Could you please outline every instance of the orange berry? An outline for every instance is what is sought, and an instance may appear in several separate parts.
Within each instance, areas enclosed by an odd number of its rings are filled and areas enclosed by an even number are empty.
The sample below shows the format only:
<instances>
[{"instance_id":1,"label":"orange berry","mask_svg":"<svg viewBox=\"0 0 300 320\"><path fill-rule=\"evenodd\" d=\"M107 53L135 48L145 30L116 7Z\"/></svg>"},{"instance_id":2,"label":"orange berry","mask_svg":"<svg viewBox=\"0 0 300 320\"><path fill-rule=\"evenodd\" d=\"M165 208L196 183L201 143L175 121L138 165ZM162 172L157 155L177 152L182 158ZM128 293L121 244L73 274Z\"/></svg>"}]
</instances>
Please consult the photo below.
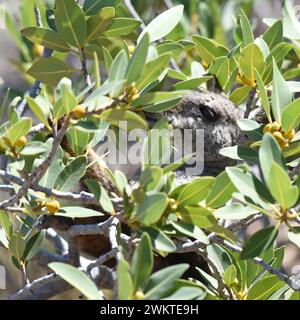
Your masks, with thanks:
<instances>
[{"instance_id":1,"label":"orange berry","mask_svg":"<svg viewBox=\"0 0 300 320\"><path fill-rule=\"evenodd\" d=\"M129 47L128 45L128 50L130 55L132 55L133 54L135 50L135 46L131 45Z\"/></svg>"},{"instance_id":2,"label":"orange berry","mask_svg":"<svg viewBox=\"0 0 300 320\"><path fill-rule=\"evenodd\" d=\"M28 141L26 137L24 136L20 137L14 144L16 147L20 148L24 148Z\"/></svg>"},{"instance_id":3,"label":"orange berry","mask_svg":"<svg viewBox=\"0 0 300 320\"><path fill-rule=\"evenodd\" d=\"M294 138L296 133L294 129L292 129L284 133L284 137L290 141L291 140Z\"/></svg>"},{"instance_id":4,"label":"orange berry","mask_svg":"<svg viewBox=\"0 0 300 320\"><path fill-rule=\"evenodd\" d=\"M60 203L56 200L51 200L47 202L46 201L45 205L47 209L50 214L55 214L60 208Z\"/></svg>"},{"instance_id":5,"label":"orange berry","mask_svg":"<svg viewBox=\"0 0 300 320\"><path fill-rule=\"evenodd\" d=\"M79 105L77 106L72 110L72 114L73 118L77 119L81 119L82 118L86 115L86 107L83 105Z\"/></svg>"}]
</instances>

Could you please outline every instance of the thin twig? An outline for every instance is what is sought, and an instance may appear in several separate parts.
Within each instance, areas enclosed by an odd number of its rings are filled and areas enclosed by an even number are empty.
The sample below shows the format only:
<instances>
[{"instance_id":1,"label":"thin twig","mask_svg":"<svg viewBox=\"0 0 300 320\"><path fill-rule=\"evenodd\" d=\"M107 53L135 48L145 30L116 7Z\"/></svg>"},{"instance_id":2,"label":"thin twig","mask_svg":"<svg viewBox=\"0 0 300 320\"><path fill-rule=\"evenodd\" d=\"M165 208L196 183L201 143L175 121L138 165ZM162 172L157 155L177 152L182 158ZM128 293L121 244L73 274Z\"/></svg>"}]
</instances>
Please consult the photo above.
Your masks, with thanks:
<instances>
[{"instance_id":1,"label":"thin twig","mask_svg":"<svg viewBox=\"0 0 300 320\"><path fill-rule=\"evenodd\" d=\"M63 255L67 254L69 250L67 241L62 238L54 229L50 228L48 230L47 228L46 236L47 240L53 244L55 249L58 254Z\"/></svg>"},{"instance_id":2,"label":"thin twig","mask_svg":"<svg viewBox=\"0 0 300 320\"><path fill-rule=\"evenodd\" d=\"M36 168L32 174L31 174L27 180L25 180L23 185L17 193L9 199L4 201L0 203L0 209L5 209L5 208L14 206L28 191L31 186L37 184L44 175L49 167L57 151L57 150L63 139L69 126L70 120L70 115L67 115L58 133L53 142L52 147L48 156L40 166Z\"/></svg>"},{"instance_id":3,"label":"thin twig","mask_svg":"<svg viewBox=\"0 0 300 320\"><path fill-rule=\"evenodd\" d=\"M108 230L112 223L114 219L115 218L111 217L104 222L96 224L78 225L71 226L68 230L68 233L73 237L81 235L93 235L104 234Z\"/></svg>"},{"instance_id":4,"label":"thin twig","mask_svg":"<svg viewBox=\"0 0 300 320\"><path fill-rule=\"evenodd\" d=\"M117 254L116 255L116 260L119 262L121 259L121 257L118 249L119 245L117 240L118 232L117 228L120 222L120 220L119 219L115 217L112 221L110 226L109 229L109 238L111 245L112 250L114 249L118 250Z\"/></svg>"},{"instance_id":5,"label":"thin twig","mask_svg":"<svg viewBox=\"0 0 300 320\"><path fill-rule=\"evenodd\" d=\"M90 74L88 73L87 64L86 53L84 48L81 48L81 57L82 73L85 78L86 83L88 87L90 87L92 86L92 82ZM92 90L92 88L90 91L91 94Z\"/></svg>"},{"instance_id":6,"label":"thin twig","mask_svg":"<svg viewBox=\"0 0 300 320\"><path fill-rule=\"evenodd\" d=\"M247 119L248 119L248 118L250 114L252 109L252 105L256 94L256 88L253 88L250 93L248 99L246 106L246 109L244 114L244 118Z\"/></svg>"}]
</instances>

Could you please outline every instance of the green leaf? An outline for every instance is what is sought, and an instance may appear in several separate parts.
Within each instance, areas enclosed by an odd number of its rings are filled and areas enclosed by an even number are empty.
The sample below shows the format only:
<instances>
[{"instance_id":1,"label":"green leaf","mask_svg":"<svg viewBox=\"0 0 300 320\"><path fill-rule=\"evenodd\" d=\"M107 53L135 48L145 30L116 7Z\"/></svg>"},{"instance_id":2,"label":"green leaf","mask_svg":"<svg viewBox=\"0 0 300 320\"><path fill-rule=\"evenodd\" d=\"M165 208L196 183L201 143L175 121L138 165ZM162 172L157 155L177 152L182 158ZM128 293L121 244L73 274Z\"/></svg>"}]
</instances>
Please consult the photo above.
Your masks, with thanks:
<instances>
[{"instance_id":1,"label":"green leaf","mask_svg":"<svg viewBox=\"0 0 300 320\"><path fill-rule=\"evenodd\" d=\"M209 65L217 58L223 56L227 56L229 52L228 49L220 45L214 41L201 36L193 36L192 38L196 45L196 48L199 53L200 57L205 61L207 65Z\"/></svg>"},{"instance_id":2,"label":"green leaf","mask_svg":"<svg viewBox=\"0 0 300 320\"><path fill-rule=\"evenodd\" d=\"M69 77L72 75L73 71L67 63L57 58L53 57L43 57L36 61L32 66L27 72L28 74L36 79L41 81L51 86L56 86L63 77Z\"/></svg>"},{"instance_id":3,"label":"green leaf","mask_svg":"<svg viewBox=\"0 0 300 320\"><path fill-rule=\"evenodd\" d=\"M102 185L97 181L89 179L85 180L85 182L88 187L88 189L95 195L95 199L96 197L98 203L105 212L112 214L115 212L114 209L113 204L106 191Z\"/></svg>"},{"instance_id":4,"label":"green leaf","mask_svg":"<svg viewBox=\"0 0 300 320\"><path fill-rule=\"evenodd\" d=\"M138 42L142 39L145 33L149 33L150 41L151 43L164 37L170 33L177 25L180 21L182 17L183 13L184 7L183 5L178 5L164 12L151 21L146 27L141 34L138 39Z\"/></svg>"},{"instance_id":5,"label":"green leaf","mask_svg":"<svg viewBox=\"0 0 300 320\"><path fill-rule=\"evenodd\" d=\"M191 223L189 224L181 222L177 222L171 221L171 224L179 233L192 238L199 240L204 244L209 244L209 240L206 234L198 227Z\"/></svg>"},{"instance_id":6,"label":"green leaf","mask_svg":"<svg viewBox=\"0 0 300 320\"><path fill-rule=\"evenodd\" d=\"M69 206L71 207L62 207L56 214L55 212L55 216L58 216L70 218L81 218L100 217L104 215L104 214L100 212L94 210L81 207Z\"/></svg>"},{"instance_id":7,"label":"green leaf","mask_svg":"<svg viewBox=\"0 0 300 320\"><path fill-rule=\"evenodd\" d=\"M237 191L237 190L229 178L226 172L225 171L220 174L219 174L215 180L211 190L206 200L206 203L208 207L217 208L223 206L225 203L231 199L233 193Z\"/></svg>"},{"instance_id":8,"label":"green leaf","mask_svg":"<svg viewBox=\"0 0 300 320\"><path fill-rule=\"evenodd\" d=\"M239 18L239 20L242 32L243 41L243 45L244 47L254 42L254 38L251 26L249 20L247 16L243 10L242 9Z\"/></svg>"},{"instance_id":9,"label":"green leaf","mask_svg":"<svg viewBox=\"0 0 300 320\"><path fill-rule=\"evenodd\" d=\"M180 212L180 214L184 222L192 224L200 228L209 228L213 227L217 224L217 220L211 211L206 208L199 206L194 206L196 207L191 206L187 206L185 209Z\"/></svg>"},{"instance_id":10,"label":"green leaf","mask_svg":"<svg viewBox=\"0 0 300 320\"><path fill-rule=\"evenodd\" d=\"M14 143L18 140L23 136L26 136L30 130L32 126L32 119L30 118L24 118L26 117L22 118L6 130L6 135L10 142Z\"/></svg>"},{"instance_id":11,"label":"green leaf","mask_svg":"<svg viewBox=\"0 0 300 320\"><path fill-rule=\"evenodd\" d=\"M201 177L194 180L186 186L184 188L180 193L177 199L179 205L183 206L188 205L195 205L199 203L201 201L206 198L212 186L214 181L214 177Z\"/></svg>"},{"instance_id":12,"label":"green leaf","mask_svg":"<svg viewBox=\"0 0 300 320\"><path fill-rule=\"evenodd\" d=\"M268 227L257 232L246 241L240 256L241 259L251 259L261 255L267 251L267 250L273 246L274 242L277 237L278 233L278 229L274 227Z\"/></svg>"},{"instance_id":13,"label":"green leaf","mask_svg":"<svg viewBox=\"0 0 300 320\"><path fill-rule=\"evenodd\" d=\"M273 196L279 203L282 209L284 210L291 207L295 204L297 200L299 195L299 191L297 187L292 185L289 177L286 171L278 164L273 161L272 163L268 180L268 185Z\"/></svg>"},{"instance_id":14,"label":"green leaf","mask_svg":"<svg viewBox=\"0 0 300 320\"><path fill-rule=\"evenodd\" d=\"M240 72L252 82L254 82L255 77L254 73L254 69L256 69L259 73L263 72L265 67L265 63L263 54L260 49L256 44L252 43L247 46L242 50L241 55L239 59Z\"/></svg>"},{"instance_id":15,"label":"green leaf","mask_svg":"<svg viewBox=\"0 0 300 320\"><path fill-rule=\"evenodd\" d=\"M266 61L266 67L263 74L262 73L262 78L265 84L269 84L272 80L273 64L273 60L274 58L276 62L279 67L282 63L287 54L294 48L293 44L284 42L281 42L273 48L269 56Z\"/></svg>"},{"instance_id":16,"label":"green leaf","mask_svg":"<svg viewBox=\"0 0 300 320\"><path fill-rule=\"evenodd\" d=\"M194 286L194 284L188 281L186 287L183 282L182 285L180 282L184 280L178 280L176 283L176 287L178 287L175 292L174 292L170 295L162 299L163 300L168 300L172 301L181 300L203 300L205 297L206 293L203 288ZM179 282L180 283L180 287L179 284Z\"/></svg>"},{"instance_id":17,"label":"green leaf","mask_svg":"<svg viewBox=\"0 0 300 320\"><path fill-rule=\"evenodd\" d=\"M109 73L109 81L113 83L114 82L122 81L125 80L127 67L128 65L127 55L125 51L123 50L119 52L119 53L115 58L111 66ZM111 96L114 97L118 96L123 87L123 86L122 82L120 85L115 87L111 92Z\"/></svg>"},{"instance_id":18,"label":"green leaf","mask_svg":"<svg viewBox=\"0 0 300 320\"><path fill-rule=\"evenodd\" d=\"M101 114L101 118L104 120L109 122L114 125L118 127L121 126L121 128L124 128L120 125L123 123L123 127L125 121L127 125L127 130L141 129L146 130L147 130L147 124L143 118L142 118L137 114L129 110L125 110L113 108L114 109L109 109L105 111Z\"/></svg>"},{"instance_id":19,"label":"green leaf","mask_svg":"<svg viewBox=\"0 0 300 320\"><path fill-rule=\"evenodd\" d=\"M147 232L151 238L153 247L160 252L167 253L172 252L176 250L176 247L172 240L162 231L159 229L151 227L143 227L140 229L144 232Z\"/></svg>"},{"instance_id":20,"label":"green leaf","mask_svg":"<svg viewBox=\"0 0 300 320\"><path fill-rule=\"evenodd\" d=\"M25 241L22 236L20 232L11 235L9 242L9 250L13 256L17 259L18 263L19 261L20 263L23 256L25 248Z\"/></svg>"},{"instance_id":21,"label":"green leaf","mask_svg":"<svg viewBox=\"0 0 300 320\"><path fill-rule=\"evenodd\" d=\"M30 27L22 30L22 34L31 41L35 43L39 44L49 49L50 49L62 52L69 52L71 49L68 43L59 37L59 35L54 31L50 29L41 28L35 27Z\"/></svg>"},{"instance_id":22,"label":"green leaf","mask_svg":"<svg viewBox=\"0 0 300 320\"><path fill-rule=\"evenodd\" d=\"M145 191L149 191L157 189L161 184L161 177L162 179L164 173L162 169L158 167L149 167L142 171L142 172L139 179L140 184Z\"/></svg>"},{"instance_id":23,"label":"green leaf","mask_svg":"<svg viewBox=\"0 0 300 320\"><path fill-rule=\"evenodd\" d=\"M234 167L228 167L227 166L226 171L229 177L239 192L245 196L248 197L258 204L264 208L266 208L271 209L266 204L261 198L262 193L264 196L264 198L268 198L269 196L263 188L262 190L262 185L258 180L254 178L254 176L247 172L244 172L242 169Z\"/></svg>"},{"instance_id":24,"label":"green leaf","mask_svg":"<svg viewBox=\"0 0 300 320\"><path fill-rule=\"evenodd\" d=\"M215 217L220 218L218 219L238 220L245 219L255 214L259 213L259 211L250 207L246 206L246 207L238 203L231 203L230 205L226 206L223 207L215 211L214 212Z\"/></svg>"},{"instance_id":25,"label":"green leaf","mask_svg":"<svg viewBox=\"0 0 300 320\"><path fill-rule=\"evenodd\" d=\"M87 21L87 37L86 41L88 42L94 40L98 38L112 25L113 19L115 15L115 9L112 7L106 7L108 8L103 8L97 15L90 17Z\"/></svg>"},{"instance_id":26,"label":"green leaf","mask_svg":"<svg viewBox=\"0 0 300 320\"><path fill-rule=\"evenodd\" d=\"M130 18L114 18L112 23L109 29L104 32L103 35L107 37L119 37L124 36L129 34L133 31L140 26L141 22L137 20Z\"/></svg>"},{"instance_id":27,"label":"green leaf","mask_svg":"<svg viewBox=\"0 0 300 320\"><path fill-rule=\"evenodd\" d=\"M273 59L273 80L272 101L272 110L275 118L278 123L281 123L281 115L284 108L287 105L292 101L292 95L282 75L279 70L277 65L275 61L275 59Z\"/></svg>"},{"instance_id":28,"label":"green leaf","mask_svg":"<svg viewBox=\"0 0 300 320\"><path fill-rule=\"evenodd\" d=\"M55 3L54 8L55 22L57 30L61 38L62 38L69 43L78 48L82 46L86 39L87 35L87 26L85 18L81 8L76 1L72 0L56 0Z\"/></svg>"},{"instance_id":29,"label":"green leaf","mask_svg":"<svg viewBox=\"0 0 300 320\"><path fill-rule=\"evenodd\" d=\"M285 286L285 283L281 282L277 277L276 275L271 275L261 279L252 286L249 290L246 299L249 300L266 300L276 291L281 288Z\"/></svg>"},{"instance_id":30,"label":"green leaf","mask_svg":"<svg viewBox=\"0 0 300 320\"><path fill-rule=\"evenodd\" d=\"M265 181L268 181L271 171L271 166L272 162L274 162L281 166L284 170L285 168L285 163L284 158L283 158L281 149L276 140L271 134L268 133L264 135L262 144L259 151L259 157L260 165Z\"/></svg>"},{"instance_id":31,"label":"green leaf","mask_svg":"<svg viewBox=\"0 0 300 320\"><path fill-rule=\"evenodd\" d=\"M116 7L120 2L120 0L85 0L84 2L83 9L86 15L96 15L102 9L106 7Z\"/></svg>"},{"instance_id":32,"label":"green leaf","mask_svg":"<svg viewBox=\"0 0 300 320\"><path fill-rule=\"evenodd\" d=\"M264 40L268 45L270 49L272 49L283 40L283 25L282 20L279 20L273 24L262 36Z\"/></svg>"},{"instance_id":33,"label":"green leaf","mask_svg":"<svg viewBox=\"0 0 300 320\"><path fill-rule=\"evenodd\" d=\"M166 43L162 43L156 46L156 48L158 55L160 55L168 53L175 57L182 53L184 50L184 46L176 42L164 42Z\"/></svg>"},{"instance_id":34,"label":"green leaf","mask_svg":"<svg viewBox=\"0 0 300 320\"><path fill-rule=\"evenodd\" d=\"M149 225L154 224L159 221L162 215L166 209L167 207L167 196L163 193L155 193L157 194L150 195L145 197L144 201L139 205L135 218L139 221L144 225Z\"/></svg>"},{"instance_id":35,"label":"green leaf","mask_svg":"<svg viewBox=\"0 0 300 320\"><path fill-rule=\"evenodd\" d=\"M282 126L285 131L287 131L297 127L299 125L300 121L300 97L284 107L282 114Z\"/></svg>"},{"instance_id":36,"label":"green leaf","mask_svg":"<svg viewBox=\"0 0 300 320\"><path fill-rule=\"evenodd\" d=\"M141 288L150 275L152 270L154 261L153 257L151 239L147 233L143 233L141 240L137 248L134 253L132 260L131 267L131 271L134 283L134 288L136 292L140 288Z\"/></svg>"},{"instance_id":37,"label":"green leaf","mask_svg":"<svg viewBox=\"0 0 300 320\"><path fill-rule=\"evenodd\" d=\"M226 270L223 277L224 283L228 286L229 286L234 282L237 277L237 270L235 266L236 265L230 265Z\"/></svg>"},{"instance_id":38,"label":"green leaf","mask_svg":"<svg viewBox=\"0 0 300 320\"><path fill-rule=\"evenodd\" d=\"M256 80L260 96L260 99L265 112L268 119L271 120L271 111L270 104L266 89L260 74L256 68L254 68L254 72L255 80Z\"/></svg>"},{"instance_id":39,"label":"green leaf","mask_svg":"<svg viewBox=\"0 0 300 320\"><path fill-rule=\"evenodd\" d=\"M50 112L50 110L40 105L37 99L34 99L28 96L26 99L29 106L29 107L36 117L50 130L52 130L48 122L49 110Z\"/></svg>"},{"instance_id":40,"label":"green leaf","mask_svg":"<svg viewBox=\"0 0 300 320\"><path fill-rule=\"evenodd\" d=\"M13 229L12 222L11 224L10 218L7 212L3 211L0 211L0 227L2 227L4 232L7 239L10 239L11 234L12 236Z\"/></svg>"},{"instance_id":41,"label":"green leaf","mask_svg":"<svg viewBox=\"0 0 300 320\"><path fill-rule=\"evenodd\" d=\"M181 92L150 92L148 93L142 94L139 99L138 99L133 102L133 106L136 107L156 104L169 101L172 100L182 98L183 93Z\"/></svg>"},{"instance_id":42,"label":"green leaf","mask_svg":"<svg viewBox=\"0 0 300 320\"><path fill-rule=\"evenodd\" d=\"M38 155L47 151L47 149L43 142L37 141L32 141L28 143L20 153L20 155L25 156L34 156Z\"/></svg>"},{"instance_id":43,"label":"green leaf","mask_svg":"<svg viewBox=\"0 0 300 320\"><path fill-rule=\"evenodd\" d=\"M168 66L169 61L170 59L170 55L168 54L163 54L152 60L146 64L141 74L139 79L136 84L137 89L142 89L144 88L153 81L157 79L163 72Z\"/></svg>"},{"instance_id":44,"label":"green leaf","mask_svg":"<svg viewBox=\"0 0 300 320\"><path fill-rule=\"evenodd\" d=\"M131 278L130 266L127 261L121 260L118 264L117 268L118 282L118 298L121 300L131 300L134 293L132 276Z\"/></svg>"},{"instance_id":45,"label":"green leaf","mask_svg":"<svg viewBox=\"0 0 300 320\"><path fill-rule=\"evenodd\" d=\"M84 153L85 152L87 147L95 135L93 134L84 130L79 126L73 126L68 130L67 135L68 142L69 142L72 149L75 153L76 155L80 155Z\"/></svg>"},{"instance_id":46,"label":"green leaf","mask_svg":"<svg viewBox=\"0 0 300 320\"><path fill-rule=\"evenodd\" d=\"M152 300L158 300L163 298L167 296L172 290L175 285L176 281L180 278L189 267L189 264L179 264L174 266L168 267L157 272L156 272L150 277L144 290L145 295L145 299Z\"/></svg>"},{"instance_id":47,"label":"green leaf","mask_svg":"<svg viewBox=\"0 0 300 320\"><path fill-rule=\"evenodd\" d=\"M247 85L246 86L240 87L235 90L230 94L229 98L237 105L241 105L248 97L252 89L252 87Z\"/></svg>"},{"instance_id":48,"label":"green leaf","mask_svg":"<svg viewBox=\"0 0 300 320\"><path fill-rule=\"evenodd\" d=\"M60 190L62 190L66 192L74 190L74 189L82 176L83 177L85 173L87 160L85 156L80 156L70 161L58 176L55 183L55 189Z\"/></svg>"},{"instance_id":49,"label":"green leaf","mask_svg":"<svg viewBox=\"0 0 300 320\"><path fill-rule=\"evenodd\" d=\"M179 90L189 90L196 89L206 82L212 78L211 76L203 76L205 77L197 78L193 78L183 81L179 82L174 85L173 84L174 89Z\"/></svg>"},{"instance_id":50,"label":"green leaf","mask_svg":"<svg viewBox=\"0 0 300 320\"><path fill-rule=\"evenodd\" d=\"M72 90L73 89L68 86L69 85L63 84L61 89L62 91L62 99L63 107L66 113L69 114L77 105L77 100Z\"/></svg>"},{"instance_id":51,"label":"green leaf","mask_svg":"<svg viewBox=\"0 0 300 320\"><path fill-rule=\"evenodd\" d=\"M149 36L146 32L143 37L135 49L132 57L128 65L126 73L127 84L130 84L138 80L144 68L146 61L148 53L149 43Z\"/></svg>"},{"instance_id":52,"label":"green leaf","mask_svg":"<svg viewBox=\"0 0 300 320\"><path fill-rule=\"evenodd\" d=\"M57 262L53 262L47 265L63 279L69 283L83 294L90 300L101 300L101 296L96 286L88 276L84 273L78 269L70 265L63 263Z\"/></svg>"},{"instance_id":53,"label":"green leaf","mask_svg":"<svg viewBox=\"0 0 300 320\"><path fill-rule=\"evenodd\" d=\"M23 256L23 260L26 261L28 261L32 259L42 247L42 244L45 238L46 230L42 230L42 231L37 233L33 236L30 239L26 244Z\"/></svg>"}]
</instances>

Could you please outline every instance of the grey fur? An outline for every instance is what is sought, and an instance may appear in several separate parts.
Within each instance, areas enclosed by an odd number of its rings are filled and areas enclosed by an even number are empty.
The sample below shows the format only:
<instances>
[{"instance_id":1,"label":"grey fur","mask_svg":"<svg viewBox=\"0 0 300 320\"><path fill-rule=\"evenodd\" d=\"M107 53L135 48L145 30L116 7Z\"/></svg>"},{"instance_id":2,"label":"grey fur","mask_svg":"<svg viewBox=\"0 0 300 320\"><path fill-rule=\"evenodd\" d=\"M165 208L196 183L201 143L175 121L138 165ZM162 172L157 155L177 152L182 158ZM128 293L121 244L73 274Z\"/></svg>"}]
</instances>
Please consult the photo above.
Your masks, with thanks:
<instances>
[{"instance_id":1,"label":"grey fur","mask_svg":"<svg viewBox=\"0 0 300 320\"><path fill-rule=\"evenodd\" d=\"M238 126L237 121L243 117L243 110L235 105L225 96L221 94L211 92L193 91L185 96L176 108L159 114L147 114L146 118L151 124L158 120L163 116L167 117L173 127L179 129L204 129L204 150L205 170L203 174L208 175L216 175L228 165L232 165L235 163L230 159L224 157L218 153L222 148L245 143L246 139L244 135ZM182 177L182 171L177 172L179 179L190 180L194 177ZM205 117L205 114L209 116L213 113L215 117Z\"/></svg>"}]
</instances>

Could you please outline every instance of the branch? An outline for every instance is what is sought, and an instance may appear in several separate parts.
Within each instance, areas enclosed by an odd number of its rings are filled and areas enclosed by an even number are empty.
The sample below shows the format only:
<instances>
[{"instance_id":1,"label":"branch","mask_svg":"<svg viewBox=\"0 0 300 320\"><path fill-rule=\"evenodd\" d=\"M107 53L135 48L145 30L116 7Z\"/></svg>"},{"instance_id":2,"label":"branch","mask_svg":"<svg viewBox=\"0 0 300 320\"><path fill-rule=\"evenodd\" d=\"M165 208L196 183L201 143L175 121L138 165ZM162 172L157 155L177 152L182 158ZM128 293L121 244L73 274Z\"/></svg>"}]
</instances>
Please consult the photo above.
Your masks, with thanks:
<instances>
[{"instance_id":1,"label":"branch","mask_svg":"<svg viewBox=\"0 0 300 320\"><path fill-rule=\"evenodd\" d=\"M67 241L64 240L54 229L50 228L48 230L47 228L46 236L47 240L51 242L54 246L55 249L57 253L61 255L65 255L68 253L69 247Z\"/></svg>"},{"instance_id":2,"label":"branch","mask_svg":"<svg viewBox=\"0 0 300 320\"><path fill-rule=\"evenodd\" d=\"M244 118L247 119L248 119L249 116L251 112L252 106L256 93L256 88L253 88L250 93L249 96L246 106L246 110L244 114Z\"/></svg>"},{"instance_id":3,"label":"branch","mask_svg":"<svg viewBox=\"0 0 300 320\"><path fill-rule=\"evenodd\" d=\"M300 291L300 286L289 278L288 276L284 274L280 271L275 269L263 260L262 258L256 257L251 260L256 264L262 266L265 270L271 274L276 275L279 280L287 284L291 288L296 291ZM200 249L206 250L207 245L199 240L195 241L177 245L176 253L196 252ZM213 237L210 238L210 243L216 243L221 245L235 252L241 253L243 249L238 246L232 244L220 237L213 234Z\"/></svg>"},{"instance_id":4,"label":"branch","mask_svg":"<svg viewBox=\"0 0 300 320\"><path fill-rule=\"evenodd\" d=\"M111 245L112 250L117 250L116 257L117 262L119 262L121 259L120 253L118 247L119 249L119 245L117 239L118 231L117 233L117 228L120 222L119 218L114 217L109 228L109 238Z\"/></svg>"},{"instance_id":5,"label":"branch","mask_svg":"<svg viewBox=\"0 0 300 320\"><path fill-rule=\"evenodd\" d=\"M108 230L112 223L114 219L115 218L111 217L109 219L104 222L96 224L79 225L75 225L71 226L68 230L68 233L73 237L81 235L95 235L104 234Z\"/></svg>"},{"instance_id":6,"label":"branch","mask_svg":"<svg viewBox=\"0 0 300 320\"><path fill-rule=\"evenodd\" d=\"M81 48L81 61L82 69L82 73L85 78L87 86L90 87L92 86L92 83L91 78L88 72L87 65L86 53L84 48ZM92 90L91 88L90 93Z\"/></svg>"},{"instance_id":7,"label":"branch","mask_svg":"<svg viewBox=\"0 0 300 320\"><path fill-rule=\"evenodd\" d=\"M14 206L28 191L31 186L39 182L39 181L43 176L46 172L56 154L57 150L63 139L65 135L69 125L70 121L70 115L67 115L58 133L53 142L51 150L48 156L42 164L34 170L34 171L24 183L16 195L12 196L11 198L0 203L0 209L5 209L5 208Z\"/></svg>"}]
</instances>

